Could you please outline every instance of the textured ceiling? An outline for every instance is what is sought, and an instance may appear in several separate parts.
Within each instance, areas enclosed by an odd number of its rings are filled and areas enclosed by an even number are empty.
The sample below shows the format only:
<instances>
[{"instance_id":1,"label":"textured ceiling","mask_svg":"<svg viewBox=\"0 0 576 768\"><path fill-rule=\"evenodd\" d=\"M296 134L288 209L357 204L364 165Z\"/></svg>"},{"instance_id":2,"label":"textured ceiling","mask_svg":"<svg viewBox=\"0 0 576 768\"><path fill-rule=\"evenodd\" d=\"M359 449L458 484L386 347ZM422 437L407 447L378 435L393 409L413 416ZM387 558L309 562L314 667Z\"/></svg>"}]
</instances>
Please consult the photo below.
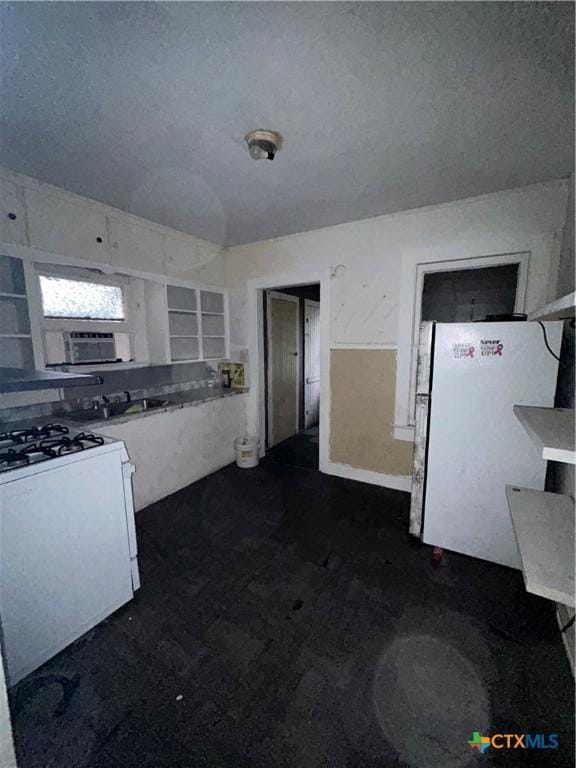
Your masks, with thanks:
<instances>
[{"instance_id":1,"label":"textured ceiling","mask_svg":"<svg viewBox=\"0 0 576 768\"><path fill-rule=\"evenodd\" d=\"M238 244L568 175L573 165L573 3L260 3L20 2L1 4L0 164L56 185L217 243ZM286 146L273 162L251 160L241 140L247 130L260 127L280 130Z\"/></svg>"}]
</instances>

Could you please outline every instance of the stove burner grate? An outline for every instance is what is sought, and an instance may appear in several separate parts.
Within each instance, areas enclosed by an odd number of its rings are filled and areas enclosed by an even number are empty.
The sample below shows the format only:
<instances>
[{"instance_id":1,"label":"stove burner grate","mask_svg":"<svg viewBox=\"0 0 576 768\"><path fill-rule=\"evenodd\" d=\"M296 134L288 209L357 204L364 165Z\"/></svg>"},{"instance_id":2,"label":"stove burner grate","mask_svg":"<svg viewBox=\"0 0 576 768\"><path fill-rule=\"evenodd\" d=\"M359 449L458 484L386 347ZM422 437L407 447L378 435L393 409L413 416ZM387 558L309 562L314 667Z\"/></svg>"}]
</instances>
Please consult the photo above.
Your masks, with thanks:
<instances>
[{"instance_id":1,"label":"stove burner grate","mask_svg":"<svg viewBox=\"0 0 576 768\"><path fill-rule=\"evenodd\" d=\"M24 444L33 442L40 439L51 438L60 435L66 435L70 432L67 426L56 424L50 424L40 427L32 427L28 429L14 430L6 432L0 433L0 442L9 442L13 444Z\"/></svg>"},{"instance_id":2,"label":"stove burner grate","mask_svg":"<svg viewBox=\"0 0 576 768\"><path fill-rule=\"evenodd\" d=\"M27 465L41 461L85 450L94 447L104 445L104 438L90 433L82 432L70 437L68 428L60 425L52 424L39 428L35 427L27 430L15 430L11 432L0 434L0 442L9 440L13 446L0 453L0 471Z\"/></svg>"},{"instance_id":3,"label":"stove burner grate","mask_svg":"<svg viewBox=\"0 0 576 768\"><path fill-rule=\"evenodd\" d=\"M65 436L46 439L39 443L39 449L50 451L55 456L81 451L92 447L99 446L104 444L104 438L88 433L82 432L77 435L70 437Z\"/></svg>"}]
</instances>

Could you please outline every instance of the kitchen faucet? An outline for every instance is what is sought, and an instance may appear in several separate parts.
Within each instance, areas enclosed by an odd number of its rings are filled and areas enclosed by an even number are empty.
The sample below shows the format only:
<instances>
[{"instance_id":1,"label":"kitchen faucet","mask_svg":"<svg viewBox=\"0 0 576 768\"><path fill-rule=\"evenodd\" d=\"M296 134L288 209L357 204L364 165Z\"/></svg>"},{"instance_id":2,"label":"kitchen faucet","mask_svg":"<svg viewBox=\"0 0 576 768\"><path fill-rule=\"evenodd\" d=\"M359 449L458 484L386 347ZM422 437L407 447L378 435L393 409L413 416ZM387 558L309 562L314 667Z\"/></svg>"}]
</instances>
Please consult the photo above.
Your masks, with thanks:
<instances>
[{"instance_id":1,"label":"kitchen faucet","mask_svg":"<svg viewBox=\"0 0 576 768\"><path fill-rule=\"evenodd\" d=\"M110 405L110 400L106 395L102 395L99 397L95 397L92 402L94 410L102 407L104 411L107 411Z\"/></svg>"}]
</instances>

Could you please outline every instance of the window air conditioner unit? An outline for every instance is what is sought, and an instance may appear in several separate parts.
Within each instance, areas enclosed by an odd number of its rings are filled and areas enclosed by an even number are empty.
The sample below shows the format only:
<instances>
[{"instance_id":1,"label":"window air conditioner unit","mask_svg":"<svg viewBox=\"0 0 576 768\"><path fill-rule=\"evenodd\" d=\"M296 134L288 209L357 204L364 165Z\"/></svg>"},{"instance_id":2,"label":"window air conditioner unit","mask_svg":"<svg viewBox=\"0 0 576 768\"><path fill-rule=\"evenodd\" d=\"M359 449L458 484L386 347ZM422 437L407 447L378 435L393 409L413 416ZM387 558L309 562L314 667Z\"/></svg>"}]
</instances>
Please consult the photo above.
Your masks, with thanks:
<instances>
[{"instance_id":1,"label":"window air conditioner unit","mask_svg":"<svg viewBox=\"0 0 576 768\"><path fill-rule=\"evenodd\" d=\"M64 337L66 356L66 362L70 364L87 364L107 362L116 362L117 358L116 351L116 347L113 333L73 332L65 332Z\"/></svg>"}]
</instances>

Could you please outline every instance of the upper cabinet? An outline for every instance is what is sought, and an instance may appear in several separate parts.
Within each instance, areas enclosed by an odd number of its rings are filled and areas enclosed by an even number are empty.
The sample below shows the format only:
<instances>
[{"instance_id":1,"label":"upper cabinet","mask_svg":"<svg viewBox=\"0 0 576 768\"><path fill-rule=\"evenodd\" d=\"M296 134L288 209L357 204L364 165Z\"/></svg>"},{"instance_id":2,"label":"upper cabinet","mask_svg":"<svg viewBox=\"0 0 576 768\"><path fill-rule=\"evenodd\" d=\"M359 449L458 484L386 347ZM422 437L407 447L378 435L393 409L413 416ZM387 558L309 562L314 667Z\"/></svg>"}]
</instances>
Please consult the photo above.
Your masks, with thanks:
<instances>
[{"instance_id":1,"label":"upper cabinet","mask_svg":"<svg viewBox=\"0 0 576 768\"><path fill-rule=\"evenodd\" d=\"M0 242L22 245L26 245L25 206L24 208L23 191L19 186L8 180L0 178Z\"/></svg>"},{"instance_id":2,"label":"upper cabinet","mask_svg":"<svg viewBox=\"0 0 576 768\"><path fill-rule=\"evenodd\" d=\"M164 236L156 230L148 228L130 220L108 215L108 228L112 261L129 268L157 274L164 271Z\"/></svg>"},{"instance_id":3,"label":"upper cabinet","mask_svg":"<svg viewBox=\"0 0 576 768\"><path fill-rule=\"evenodd\" d=\"M75 258L109 263L110 259L106 215L99 207L81 203L72 199L35 189L26 189L26 197L30 246L51 252Z\"/></svg>"}]
</instances>

